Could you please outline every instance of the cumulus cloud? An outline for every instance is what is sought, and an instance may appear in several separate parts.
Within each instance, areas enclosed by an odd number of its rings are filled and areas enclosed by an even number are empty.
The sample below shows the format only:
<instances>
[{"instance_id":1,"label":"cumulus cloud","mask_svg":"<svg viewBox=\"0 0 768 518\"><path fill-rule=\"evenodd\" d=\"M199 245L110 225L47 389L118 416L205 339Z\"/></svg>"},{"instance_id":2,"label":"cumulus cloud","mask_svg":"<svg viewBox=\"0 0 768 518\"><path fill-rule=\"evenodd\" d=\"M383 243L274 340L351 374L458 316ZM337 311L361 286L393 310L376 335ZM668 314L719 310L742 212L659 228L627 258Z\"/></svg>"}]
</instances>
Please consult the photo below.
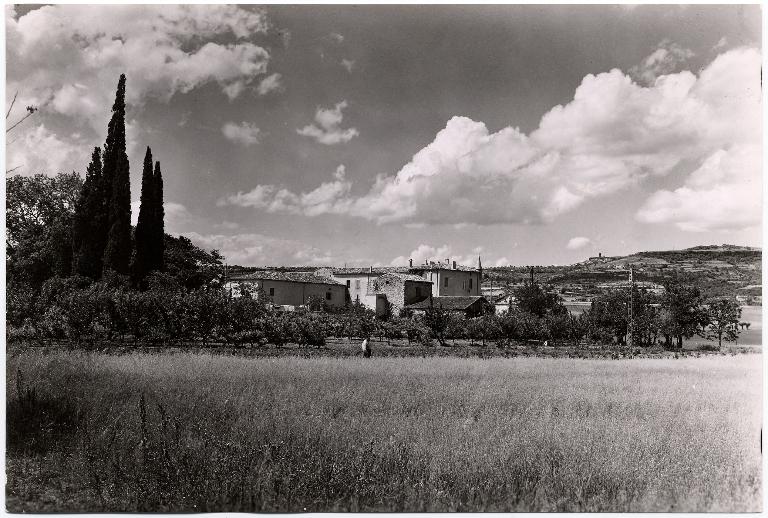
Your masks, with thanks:
<instances>
[{"instance_id":1,"label":"cumulus cloud","mask_svg":"<svg viewBox=\"0 0 768 518\"><path fill-rule=\"evenodd\" d=\"M396 257L389 263L393 266L407 266L412 259L414 265L424 264L425 262L432 261L436 262L455 261L460 265L476 267L478 258L484 251L483 247L477 247L471 250L470 253L458 253L449 245L436 246L425 244L421 244L406 256L404 255ZM506 265L509 261L505 258L501 258L495 262L503 261ZM493 264L493 261L484 260L485 265Z\"/></svg>"},{"instance_id":2,"label":"cumulus cloud","mask_svg":"<svg viewBox=\"0 0 768 518\"><path fill-rule=\"evenodd\" d=\"M581 249L592 243L591 239L586 237L580 236L578 237L574 237L569 240L566 246L567 249L572 250L576 250Z\"/></svg>"},{"instance_id":3,"label":"cumulus cloud","mask_svg":"<svg viewBox=\"0 0 768 518\"><path fill-rule=\"evenodd\" d=\"M346 171L344 165L339 165L334 173L332 181L323 183L312 191L296 194L286 189L271 185L260 185L248 192L240 192L234 195L219 200L218 205L234 205L262 209L272 213L301 214L312 216L323 214L343 214L349 211L351 183L345 177Z\"/></svg>"},{"instance_id":4,"label":"cumulus cloud","mask_svg":"<svg viewBox=\"0 0 768 518\"><path fill-rule=\"evenodd\" d=\"M82 172L90 159L90 154L93 148L78 135L71 135L69 139L63 140L47 128L44 123L28 129L19 126L18 135L9 137L6 149L6 170L14 169L14 173L29 175L41 173L50 175L75 171Z\"/></svg>"},{"instance_id":5,"label":"cumulus cloud","mask_svg":"<svg viewBox=\"0 0 768 518\"><path fill-rule=\"evenodd\" d=\"M674 72L676 68L695 55L690 49L684 48L668 39L664 39L650 55L645 58L641 64L630 69L630 75L638 81L648 84L653 84L657 77Z\"/></svg>"},{"instance_id":6,"label":"cumulus cloud","mask_svg":"<svg viewBox=\"0 0 768 518\"><path fill-rule=\"evenodd\" d=\"M222 128L222 132L225 137L233 142L246 146L250 146L258 143L259 141L260 129L253 124L248 122L242 122L239 124L232 122L226 122Z\"/></svg>"},{"instance_id":7,"label":"cumulus cloud","mask_svg":"<svg viewBox=\"0 0 768 518\"><path fill-rule=\"evenodd\" d=\"M672 223L682 230L697 232L712 231L736 231L759 226L761 222L761 159L762 151L759 145L746 146L736 146L714 152L688 178L683 186L674 190L660 190L653 194L638 211L637 220L648 223Z\"/></svg>"},{"instance_id":8,"label":"cumulus cloud","mask_svg":"<svg viewBox=\"0 0 768 518\"><path fill-rule=\"evenodd\" d=\"M282 239L255 233L246 233L234 235L216 234L202 234L195 232L187 232L183 234L197 245L208 250L216 249L226 258L227 263L245 266L287 265L328 266L342 263L344 259L333 255L329 252L296 240Z\"/></svg>"},{"instance_id":9,"label":"cumulus cloud","mask_svg":"<svg viewBox=\"0 0 768 518\"><path fill-rule=\"evenodd\" d=\"M149 98L166 101L176 93L189 91L203 84L215 82L230 99L236 97L266 71L269 60L268 52L247 39L267 30L267 20L261 11L226 5L50 5L35 9L17 18L11 7L6 9L6 46L9 96L18 90L20 104L41 106L41 112L55 113L88 123L99 132L107 119L119 73L127 75L126 100L129 106L139 106Z\"/></svg>"},{"instance_id":10,"label":"cumulus cloud","mask_svg":"<svg viewBox=\"0 0 768 518\"><path fill-rule=\"evenodd\" d=\"M298 201L304 195L264 184L252 190L258 201L249 205L276 212L312 215L326 213L347 214L382 223L423 224L447 224L546 223L586 202L633 186L652 176L667 175L677 166L700 163L717 151L744 145L759 145L761 136L760 55L756 49L739 47L717 57L698 76L687 71L661 76L650 86L639 85L618 69L584 78L569 104L556 106L543 116L537 129L527 135L510 126L491 134L484 123L456 116L395 175L379 175L367 194L353 198L348 182L319 188L334 194L310 210ZM320 118L331 124L340 123L340 109ZM230 202L243 205L241 195L230 198Z\"/></svg>"},{"instance_id":11,"label":"cumulus cloud","mask_svg":"<svg viewBox=\"0 0 768 518\"><path fill-rule=\"evenodd\" d=\"M257 89L259 95L265 95L270 92L274 91L278 91L282 89L281 79L282 75L278 73L274 73L261 80Z\"/></svg>"},{"instance_id":12,"label":"cumulus cloud","mask_svg":"<svg viewBox=\"0 0 768 518\"><path fill-rule=\"evenodd\" d=\"M352 73L353 68L355 64L355 60L346 59L342 59L341 61L341 65L348 71L346 72Z\"/></svg>"},{"instance_id":13,"label":"cumulus cloud","mask_svg":"<svg viewBox=\"0 0 768 518\"><path fill-rule=\"evenodd\" d=\"M347 142L359 135L358 129L352 128L342 129L341 124L343 120L342 110L348 106L347 100L341 102L336 104L334 108L330 109L318 108L315 115L315 124L308 125L300 129L296 129L298 134L314 138L318 142L327 145L333 145Z\"/></svg>"}]
</instances>

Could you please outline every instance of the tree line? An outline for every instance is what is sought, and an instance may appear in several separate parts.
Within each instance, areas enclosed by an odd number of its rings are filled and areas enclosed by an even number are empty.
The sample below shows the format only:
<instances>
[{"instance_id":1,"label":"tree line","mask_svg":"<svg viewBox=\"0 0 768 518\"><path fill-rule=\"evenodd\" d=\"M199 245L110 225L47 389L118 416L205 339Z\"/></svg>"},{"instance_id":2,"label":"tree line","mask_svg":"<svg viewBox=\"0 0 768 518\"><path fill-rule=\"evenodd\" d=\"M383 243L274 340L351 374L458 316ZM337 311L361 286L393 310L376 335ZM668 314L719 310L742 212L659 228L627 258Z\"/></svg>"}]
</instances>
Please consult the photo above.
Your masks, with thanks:
<instances>
[{"instance_id":1,"label":"tree line","mask_svg":"<svg viewBox=\"0 0 768 518\"><path fill-rule=\"evenodd\" d=\"M145 290L134 290L123 277L109 276L97 281L83 276L53 277L44 283L37 297L24 298L23 293L9 291L7 319L10 339L40 341L65 340L82 343L167 344L218 344L281 347L289 343L322 347L330 337L354 339L377 337L387 343L448 346L460 341L482 346L492 344L499 347L522 343L536 346L546 343L553 346L613 343L623 347L629 326L627 293L612 293L593 300L590 308L578 316L568 312L559 296L543 287L529 284L516 289L517 303L502 314L490 313L472 318L435 306L416 316L407 310L381 317L356 301L340 309L327 307L322 299L311 299L303 311L286 312L269 305L262 292L244 290L242 296L234 297L221 285L220 268L197 286L187 286L176 277L166 272L150 272ZM722 341L737 339L740 311L735 302L725 299L705 301L696 288L670 284L665 295L657 296L639 289L634 298L634 347L657 347L662 336L667 348L681 348L683 339L697 335Z\"/></svg>"}]
</instances>

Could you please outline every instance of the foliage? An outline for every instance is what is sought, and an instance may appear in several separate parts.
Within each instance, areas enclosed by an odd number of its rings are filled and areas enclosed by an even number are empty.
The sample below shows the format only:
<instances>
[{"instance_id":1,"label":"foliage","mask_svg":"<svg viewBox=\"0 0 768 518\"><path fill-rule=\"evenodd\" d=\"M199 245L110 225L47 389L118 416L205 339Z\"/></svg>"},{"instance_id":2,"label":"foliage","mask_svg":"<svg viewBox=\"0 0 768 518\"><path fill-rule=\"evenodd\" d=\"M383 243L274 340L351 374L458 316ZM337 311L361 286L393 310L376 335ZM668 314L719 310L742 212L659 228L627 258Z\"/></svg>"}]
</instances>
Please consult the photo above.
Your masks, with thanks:
<instances>
[{"instance_id":1,"label":"foliage","mask_svg":"<svg viewBox=\"0 0 768 518\"><path fill-rule=\"evenodd\" d=\"M153 227L156 223L155 219L156 205L153 171L153 161L150 147L147 147L143 167L139 212L134 234L135 250L132 260L131 269L131 275L134 286L138 286L144 279L148 272L153 269L152 259L153 235Z\"/></svg>"},{"instance_id":2,"label":"foliage","mask_svg":"<svg viewBox=\"0 0 768 518\"><path fill-rule=\"evenodd\" d=\"M182 286L191 289L197 289L207 285L222 275L222 256L215 250L208 252L196 246L187 238L183 236L176 237L165 234L164 256L165 272Z\"/></svg>"},{"instance_id":3,"label":"foliage","mask_svg":"<svg viewBox=\"0 0 768 518\"><path fill-rule=\"evenodd\" d=\"M71 241L71 229L77 197L83 182L76 173L48 177L41 174L30 177L14 176L6 180L6 264L8 281L27 284L34 290L38 290L44 281L55 275L68 275L71 269L72 256Z\"/></svg>"},{"instance_id":4,"label":"foliage","mask_svg":"<svg viewBox=\"0 0 768 518\"><path fill-rule=\"evenodd\" d=\"M106 201L102 199L103 181L101 154L100 148L96 147L93 151L91 161L87 169L86 177L79 195L75 211L72 234L73 262L73 273L96 279L100 278L103 267L103 255L106 244L106 226L104 206Z\"/></svg>"},{"instance_id":5,"label":"foliage","mask_svg":"<svg viewBox=\"0 0 768 518\"><path fill-rule=\"evenodd\" d=\"M734 341L738 338L739 332L738 324L741 317L741 310L739 306L735 301L728 299L715 299L708 303L706 309L706 337L712 339L718 339L718 347L722 347L722 340Z\"/></svg>"},{"instance_id":6,"label":"foliage","mask_svg":"<svg viewBox=\"0 0 768 518\"><path fill-rule=\"evenodd\" d=\"M429 330L432 338L436 339L441 346L446 345L446 338L445 333L448 328L450 320L450 312L440 307L430 306L424 311L423 322Z\"/></svg>"},{"instance_id":7,"label":"foliage","mask_svg":"<svg viewBox=\"0 0 768 518\"><path fill-rule=\"evenodd\" d=\"M110 269L120 274L128 274L132 248L131 235L131 208L129 165L126 149L125 118L125 75L123 73L119 80L115 100L112 109L112 117L109 123L103 158L104 198L109 200L107 224L108 230L103 265L104 270Z\"/></svg>"},{"instance_id":8,"label":"foliage","mask_svg":"<svg viewBox=\"0 0 768 518\"><path fill-rule=\"evenodd\" d=\"M545 289L535 283L526 283L514 290L514 295L517 301L517 306L522 310L537 316L542 317L551 313L563 313L567 312L561 298L556 292Z\"/></svg>"},{"instance_id":9,"label":"foliage","mask_svg":"<svg viewBox=\"0 0 768 518\"><path fill-rule=\"evenodd\" d=\"M703 307L704 297L698 287L683 284L675 280L665 283L665 293L662 306L669 311L664 334L676 337L678 348L682 348L683 338L689 338L696 334L700 329L707 324L707 316Z\"/></svg>"},{"instance_id":10,"label":"foliage","mask_svg":"<svg viewBox=\"0 0 768 518\"><path fill-rule=\"evenodd\" d=\"M162 174L159 161L156 161L152 181L153 193L153 200L152 223L150 230L150 270L156 270L160 271L164 270L165 262L164 250L165 244L164 219L164 204L163 183Z\"/></svg>"}]
</instances>

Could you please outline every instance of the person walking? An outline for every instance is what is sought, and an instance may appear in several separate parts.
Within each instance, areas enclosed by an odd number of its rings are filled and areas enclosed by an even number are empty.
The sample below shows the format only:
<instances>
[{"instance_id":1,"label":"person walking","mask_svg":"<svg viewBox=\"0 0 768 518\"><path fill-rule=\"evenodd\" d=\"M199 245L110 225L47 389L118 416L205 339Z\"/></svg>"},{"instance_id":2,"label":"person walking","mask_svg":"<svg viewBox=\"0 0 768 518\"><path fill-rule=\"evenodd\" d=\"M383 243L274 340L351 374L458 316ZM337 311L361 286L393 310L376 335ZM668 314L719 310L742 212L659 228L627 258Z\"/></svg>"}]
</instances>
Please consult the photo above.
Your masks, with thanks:
<instances>
[{"instance_id":1,"label":"person walking","mask_svg":"<svg viewBox=\"0 0 768 518\"><path fill-rule=\"evenodd\" d=\"M362 343L361 347L362 349L363 355L366 359L371 357L371 349L369 345L368 338L365 338Z\"/></svg>"}]
</instances>

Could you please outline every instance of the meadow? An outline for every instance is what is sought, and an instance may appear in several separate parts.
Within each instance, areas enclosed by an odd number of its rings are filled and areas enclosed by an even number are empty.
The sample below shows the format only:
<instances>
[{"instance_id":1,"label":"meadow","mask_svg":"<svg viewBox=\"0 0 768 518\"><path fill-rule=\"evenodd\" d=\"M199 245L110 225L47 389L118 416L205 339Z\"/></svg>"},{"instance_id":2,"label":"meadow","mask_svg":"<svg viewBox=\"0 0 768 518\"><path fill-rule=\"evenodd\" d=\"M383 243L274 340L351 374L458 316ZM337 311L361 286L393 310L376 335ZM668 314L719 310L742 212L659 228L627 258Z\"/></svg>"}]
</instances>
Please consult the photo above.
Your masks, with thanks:
<instances>
[{"instance_id":1,"label":"meadow","mask_svg":"<svg viewBox=\"0 0 768 518\"><path fill-rule=\"evenodd\" d=\"M106 354L97 352L33 349L8 352L7 365L8 442L6 504L10 512L156 511L760 511L762 506L760 437L762 380L760 354L671 359L469 358L303 358L295 357L249 358L199 352Z\"/></svg>"}]
</instances>

